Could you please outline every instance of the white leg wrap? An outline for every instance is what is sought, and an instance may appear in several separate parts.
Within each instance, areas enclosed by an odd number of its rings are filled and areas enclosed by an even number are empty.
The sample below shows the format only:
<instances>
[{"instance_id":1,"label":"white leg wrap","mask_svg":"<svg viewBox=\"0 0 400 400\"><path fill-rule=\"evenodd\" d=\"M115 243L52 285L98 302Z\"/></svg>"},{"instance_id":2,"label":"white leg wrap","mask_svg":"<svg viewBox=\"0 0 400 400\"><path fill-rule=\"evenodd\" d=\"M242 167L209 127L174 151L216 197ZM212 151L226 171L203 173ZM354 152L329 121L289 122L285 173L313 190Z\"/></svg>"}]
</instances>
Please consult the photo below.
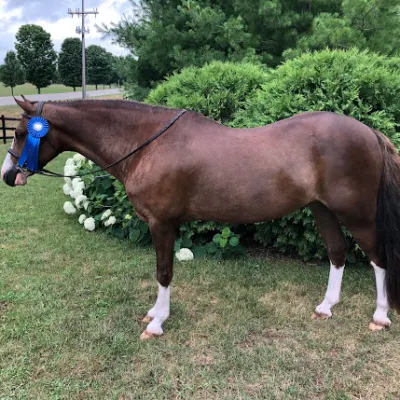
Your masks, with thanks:
<instances>
[{"instance_id":1,"label":"white leg wrap","mask_svg":"<svg viewBox=\"0 0 400 400\"><path fill-rule=\"evenodd\" d=\"M153 318L151 322L148 325L146 329L147 332L157 335L163 335L162 324L169 316L170 312L170 287L165 288L158 283L158 294L156 303L153 308L148 311L147 316Z\"/></svg>"},{"instance_id":2,"label":"white leg wrap","mask_svg":"<svg viewBox=\"0 0 400 400\"><path fill-rule=\"evenodd\" d=\"M387 315L389 309L389 305L385 285L385 280L386 270L377 266L374 262L370 262L374 269L376 281L377 297L376 306L377 304L376 310L373 316L373 322L374 322L380 325L389 326L391 322Z\"/></svg>"},{"instance_id":3,"label":"white leg wrap","mask_svg":"<svg viewBox=\"0 0 400 400\"><path fill-rule=\"evenodd\" d=\"M335 305L339 302L340 298L341 286L344 269L344 266L338 267L334 266L331 261L329 278L327 290L324 299L322 303L316 307L316 313L323 314L329 317L332 317L331 307Z\"/></svg>"}]
</instances>

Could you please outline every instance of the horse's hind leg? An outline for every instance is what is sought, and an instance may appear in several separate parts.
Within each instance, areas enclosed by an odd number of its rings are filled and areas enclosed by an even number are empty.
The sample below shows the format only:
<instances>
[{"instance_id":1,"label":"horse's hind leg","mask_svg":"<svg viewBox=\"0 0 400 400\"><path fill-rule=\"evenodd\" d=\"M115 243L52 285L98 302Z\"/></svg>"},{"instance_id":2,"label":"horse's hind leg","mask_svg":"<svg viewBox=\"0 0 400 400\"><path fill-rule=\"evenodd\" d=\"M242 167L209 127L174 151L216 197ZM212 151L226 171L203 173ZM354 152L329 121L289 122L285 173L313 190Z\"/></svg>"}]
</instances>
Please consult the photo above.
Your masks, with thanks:
<instances>
[{"instance_id":1,"label":"horse's hind leg","mask_svg":"<svg viewBox=\"0 0 400 400\"><path fill-rule=\"evenodd\" d=\"M331 265L327 290L322 303L317 306L313 315L313 319L326 319L332 316L331 308L339 302L343 272L344 271L346 246L343 234L339 222L334 213L321 203L316 202L309 205L314 217L316 225L326 245L327 250Z\"/></svg>"},{"instance_id":2,"label":"horse's hind leg","mask_svg":"<svg viewBox=\"0 0 400 400\"><path fill-rule=\"evenodd\" d=\"M383 264L379 258L377 252L376 227L374 221L365 222L365 219L357 224L353 222L347 225L345 221L344 222L346 226L352 234L354 238L369 259L374 270L376 282L377 299L376 300L376 309L369 327L372 330L379 330L390 326L391 322L387 314L390 309L386 291L385 282L386 270L382 268Z\"/></svg>"}]
</instances>

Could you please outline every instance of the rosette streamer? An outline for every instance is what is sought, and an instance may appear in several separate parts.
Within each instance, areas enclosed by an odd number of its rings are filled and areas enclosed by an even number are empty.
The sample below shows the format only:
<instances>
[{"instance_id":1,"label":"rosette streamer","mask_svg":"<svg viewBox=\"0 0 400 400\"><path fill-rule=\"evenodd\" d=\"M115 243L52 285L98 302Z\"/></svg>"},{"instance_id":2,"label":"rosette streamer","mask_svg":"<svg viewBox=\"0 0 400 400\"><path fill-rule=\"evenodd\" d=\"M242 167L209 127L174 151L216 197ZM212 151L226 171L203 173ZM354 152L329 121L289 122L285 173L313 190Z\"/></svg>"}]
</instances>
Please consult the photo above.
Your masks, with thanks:
<instances>
[{"instance_id":1,"label":"rosette streamer","mask_svg":"<svg viewBox=\"0 0 400 400\"><path fill-rule=\"evenodd\" d=\"M26 163L26 168L31 171L36 172L38 169L38 161L39 153L40 141L42 137L46 136L49 130L49 124L47 120L40 116L36 116L31 118L28 123L27 126L28 133L23 151L18 163L20 167L24 167Z\"/></svg>"}]
</instances>

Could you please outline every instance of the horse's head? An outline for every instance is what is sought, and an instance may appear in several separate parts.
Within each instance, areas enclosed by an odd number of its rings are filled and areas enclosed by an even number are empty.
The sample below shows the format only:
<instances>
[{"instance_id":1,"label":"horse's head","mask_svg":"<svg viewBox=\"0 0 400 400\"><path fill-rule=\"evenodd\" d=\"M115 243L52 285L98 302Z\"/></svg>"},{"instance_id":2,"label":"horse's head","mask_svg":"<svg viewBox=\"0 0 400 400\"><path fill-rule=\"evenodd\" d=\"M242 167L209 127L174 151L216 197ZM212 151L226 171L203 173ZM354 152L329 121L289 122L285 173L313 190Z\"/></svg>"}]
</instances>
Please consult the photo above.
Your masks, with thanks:
<instances>
[{"instance_id":1,"label":"horse's head","mask_svg":"<svg viewBox=\"0 0 400 400\"><path fill-rule=\"evenodd\" d=\"M42 114L42 109L43 103L31 102L22 96L24 101L14 99L24 112L20 122L15 131L15 136L8 154L3 164L1 171L1 177L9 186L21 185L25 185L28 177L39 171L50 161L60 153L55 145L56 141L50 137L55 135L51 126L46 136L40 138L38 144L38 153L36 162L37 168L29 167L28 163L21 162L21 156L25 152L29 153L32 158L32 149L27 142L29 141L28 124L32 117Z\"/></svg>"}]
</instances>

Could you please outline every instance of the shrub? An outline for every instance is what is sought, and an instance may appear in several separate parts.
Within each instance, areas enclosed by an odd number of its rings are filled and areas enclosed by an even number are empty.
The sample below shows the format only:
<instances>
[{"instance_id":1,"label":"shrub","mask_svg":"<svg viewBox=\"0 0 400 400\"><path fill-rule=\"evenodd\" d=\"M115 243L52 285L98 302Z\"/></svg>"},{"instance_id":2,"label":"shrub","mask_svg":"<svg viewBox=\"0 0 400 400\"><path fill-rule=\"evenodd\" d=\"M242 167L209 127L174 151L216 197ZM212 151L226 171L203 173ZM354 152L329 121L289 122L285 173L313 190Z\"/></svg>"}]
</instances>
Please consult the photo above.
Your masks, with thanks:
<instances>
[{"instance_id":1,"label":"shrub","mask_svg":"<svg viewBox=\"0 0 400 400\"><path fill-rule=\"evenodd\" d=\"M371 53L356 50L344 51L334 51L326 50L309 54L305 54L298 58L288 61L276 69L269 71L266 82L237 114L232 125L240 127L251 127L265 125L301 112L312 111L331 111L351 116L385 133L398 148L400 144L399 135L400 103L400 77L397 60ZM315 230L312 215L307 208L275 221L256 225L255 239L267 246L271 245L284 252L295 252L301 255L303 259L321 259L326 255L322 240ZM353 251L357 248L353 243Z\"/></svg>"},{"instance_id":2,"label":"shrub","mask_svg":"<svg viewBox=\"0 0 400 400\"><path fill-rule=\"evenodd\" d=\"M108 174L99 179L95 177L99 175L104 175L104 173L99 173L92 175L87 175L82 178L65 178L65 183L63 188L64 194L72 198L73 204L69 201L64 204L64 210L69 214L76 214L80 223L88 230L93 230L102 226L108 232L120 238L128 238L137 244L149 244L151 241L148 225L136 217L134 213L134 208L127 198L124 186L112 176ZM98 167L83 157L78 154L68 160L64 169L64 174L68 175L89 173ZM93 219L93 224L84 224L89 219ZM88 229L88 226L93 227L93 229Z\"/></svg>"},{"instance_id":3,"label":"shrub","mask_svg":"<svg viewBox=\"0 0 400 400\"><path fill-rule=\"evenodd\" d=\"M354 49L349 51L326 50L319 52L304 54L297 58L286 62L275 70L269 70L266 82L260 90L236 113L233 125L239 127L251 127L265 125L291 116L298 113L309 111L330 111L351 116L369 125L381 130L390 137L393 142L399 145L398 122L400 115L400 77L399 70L393 63L399 59L392 59L372 53L362 52Z\"/></svg>"},{"instance_id":4,"label":"shrub","mask_svg":"<svg viewBox=\"0 0 400 400\"><path fill-rule=\"evenodd\" d=\"M197 111L217 121L224 123L229 123L237 111L243 107L247 99L266 82L266 72L262 67L247 63L213 62L201 68L192 67L186 68L180 73L172 76L152 90L146 100L147 103L161 105L176 108L184 108Z\"/></svg>"}]
</instances>

